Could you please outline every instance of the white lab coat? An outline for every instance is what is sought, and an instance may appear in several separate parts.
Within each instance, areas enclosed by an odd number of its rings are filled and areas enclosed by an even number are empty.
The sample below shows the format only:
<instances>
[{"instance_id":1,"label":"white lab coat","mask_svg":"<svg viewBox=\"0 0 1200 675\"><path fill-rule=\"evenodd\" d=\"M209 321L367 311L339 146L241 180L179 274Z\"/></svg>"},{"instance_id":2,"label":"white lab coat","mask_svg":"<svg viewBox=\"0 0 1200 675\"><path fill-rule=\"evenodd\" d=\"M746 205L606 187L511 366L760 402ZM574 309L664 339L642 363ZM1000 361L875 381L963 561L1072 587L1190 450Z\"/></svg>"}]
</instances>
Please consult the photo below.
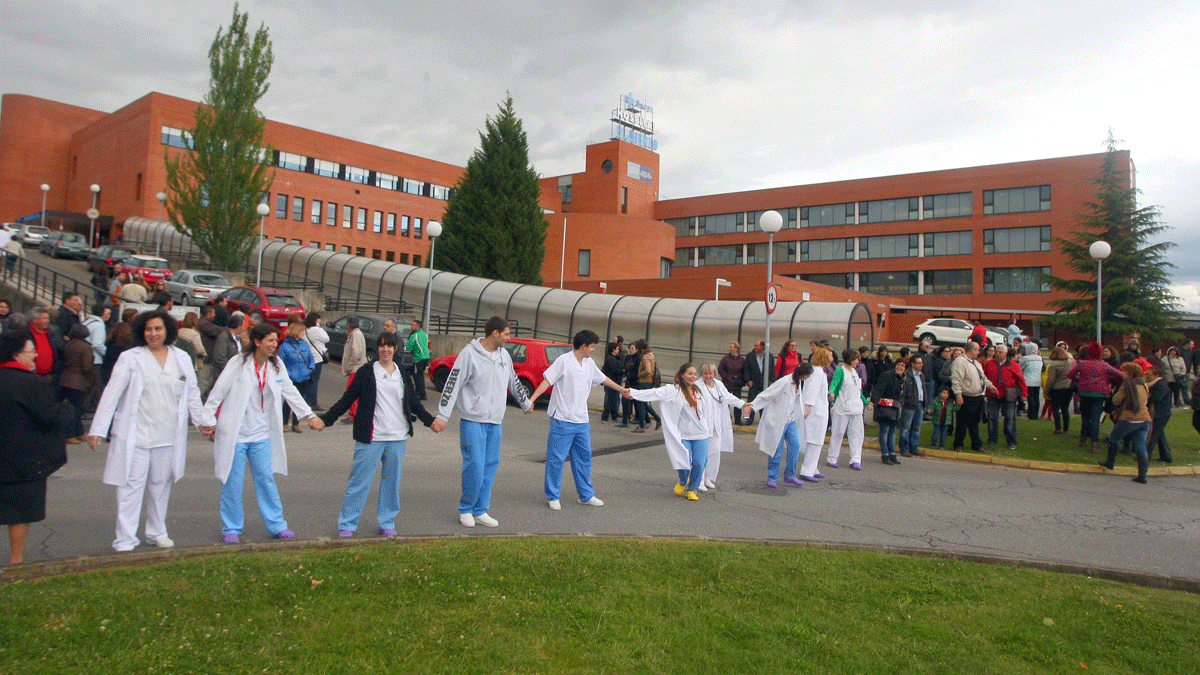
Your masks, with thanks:
<instances>
[{"instance_id":1,"label":"white lab coat","mask_svg":"<svg viewBox=\"0 0 1200 675\"><path fill-rule=\"evenodd\" d=\"M823 444L829 419L829 387L828 380L822 367L814 367L812 374L802 382L802 404L810 407L810 412L804 420L806 438L809 443ZM799 416L803 417L803 410Z\"/></svg>"},{"instance_id":2,"label":"white lab coat","mask_svg":"<svg viewBox=\"0 0 1200 675\"><path fill-rule=\"evenodd\" d=\"M754 410L760 414L755 440L761 451L773 457L788 423L796 420L802 449L805 442L805 426L803 422L803 407L800 400L802 391L792 383L791 374L774 382L765 390L758 394L751 403Z\"/></svg>"},{"instance_id":3,"label":"white lab coat","mask_svg":"<svg viewBox=\"0 0 1200 675\"><path fill-rule=\"evenodd\" d=\"M745 401L731 394L720 380L714 378L712 387L708 386L703 379L697 381L704 402L708 409L706 417L710 425L710 455L714 452L734 452L732 420L725 407L740 409L745 405Z\"/></svg>"},{"instance_id":4,"label":"white lab coat","mask_svg":"<svg viewBox=\"0 0 1200 675\"><path fill-rule=\"evenodd\" d=\"M658 401L662 403L660 416L662 423L665 447L673 468L677 470L690 470L692 465L689 450L681 443L685 437L689 440L697 440L708 437L708 425L704 420L705 408L702 402L697 409L689 405L681 389L675 385L665 385L654 389L634 390L630 392L633 399L648 402ZM695 415L698 409L700 416L699 425L692 425L689 417L689 426L697 426L698 431L681 430L681 415Z\"/></svg>"},{"instance_id":5,"label":"white lab coat","mask_svg":"<svg viewBox=\"0 0 1200 675\"><path fill-rule=\"evenodd\" d=\"M240 354L230 359L210 392L204 409L211 415L217 415L214 451L215 475L224 484L228 479L232 466L234 450L246 407L250 404L251 390L257 386L253 354L246 358ZM267 411L272 472L287 475L287 462L283 431L282 401L286 400L299 419L312 415L312 411L292 382L282 362L276 358L274 364L267 364L268 374L267 383L263 393L263 408Z\"/></svg>"},{"instance_id":6,"label":"white lab coat","mask_svg":"<svg viewBox=\"0 0 1200 675\"><path fill-rule=\"evenodd\" d=\"M114 366L112 374L99 402L90 427L89 435L103 438L112 434L103 476L103 483L120 487L127 484L137 436L136 424L146 376L145 367L149 349L143 345L129 349L121 354ZM179 369L185 379L184 387L176 412L178 417L177 434L172 457L172 474L175 482L184 476L186 463L186 444L189 412L198 426L210 426L214 421L203 405L192 360L184 351L169 345L170 357L175 358Z\"/></svg>"}]
</instances>

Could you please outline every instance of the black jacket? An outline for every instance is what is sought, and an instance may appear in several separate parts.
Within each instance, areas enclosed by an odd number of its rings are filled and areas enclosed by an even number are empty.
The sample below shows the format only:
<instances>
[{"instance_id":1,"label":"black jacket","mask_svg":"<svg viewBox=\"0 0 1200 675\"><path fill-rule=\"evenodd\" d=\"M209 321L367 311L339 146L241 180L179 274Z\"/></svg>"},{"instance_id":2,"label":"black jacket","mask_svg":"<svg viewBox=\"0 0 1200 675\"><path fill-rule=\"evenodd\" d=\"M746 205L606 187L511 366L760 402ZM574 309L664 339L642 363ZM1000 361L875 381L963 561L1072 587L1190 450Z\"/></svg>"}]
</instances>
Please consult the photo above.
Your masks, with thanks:
<instances>
[{"instance_id":1,"label":"black jacket","mask_svg":"<svg viewBox=\"0 0 1200 675\"><path fill-rule=\"evenodd\" d=\"M341 398L326 412L318 416L327 426L332 424L358 400L358 408L354 418L352 435L355 441L363 443L371 443L373 436L373 424L376 402L376 382L373 368L376 361L371 361L356 370L353 380ZM414 422L418 417L426 427L431 425L434 419L422 406L413 383L411 371L397 365L402 374L404 390L403 413L409 424L409 436L413 434Z\"/></svg>"},{"instance_id":2,"label":"black jacket","mask_svg":"<svg viewBox=\"0 0 1200 675\"><path fill-rule=\"evenodd\" d=\"M55 401L48 383L31 372L14 368L0 368L0 409L6 411L0 417L0 482L7 483L25 482L47 477L66 463L65 437L74 416L74 411L70 403Z\"/></svg>"},{"instance_id":3,"label":"black jacket","mask_svg":"<svg viewBox=\"0 0 1200 675\"><path fill-rule=\"evenodd\" d=\"M880 375L872 389L871 402L879 406L879 399L892 399L897 407L905 401L905 386L907 378L907 373L902 377L897 377L894 371L884 373Z\"/></svg>"},{"instance_id":4,"label":"black jacket","mask_svg":"<svg viewBox=\"0 0 1200 675\"><path fill-rule=\"evenodd\" d=\"M604 365L601 370L603 374L611 379L615 382L620 384L624 378L624 369L620 358L610 353L606 353L604 361Z\"/></svg>"},{"instance_id":5,"label":"black jacket","mask_svg":"<svg viewBox=\"0 0 1200 675\"><path fill-rule=\"evenodd\" d=\"M1170 419L1172 411L1172 401L1173 395L1166 380L1161 378L1149 387L1148 403L1152 408L1153 419L1160 420Z\"/></svg>"},{"instance_id":6,"label":"black jacket","mask_svg":"<svg viewBox=\"0 0 1200 675\"><path fill-rule=\"evenodd\" d=\"M922 402L917 399L919 395L915 373L910 369L905 372L905 381L903 403L902 407L906 409L920 409L924 407L928 407L929 401L924 401L924 406L922 406ZM926 384L928 380L924 377L925 373L922 371L922 385Z\"/></svg>"},{"instance_id":7,"label":"black jacket","mask_svg":"<svg viewBox=\"0 0 1200 675\"><path fill-rule=\"evenodd\" d=\"M745 355L745 362L743 371L744 375L743 378L749 386L757 392L760 392L765 389L763 373L759 366L757 353L752 350ZM774 357L767 353L764 360L768 372L773 372L774 366Z\"/></svg>"}]
</instances>

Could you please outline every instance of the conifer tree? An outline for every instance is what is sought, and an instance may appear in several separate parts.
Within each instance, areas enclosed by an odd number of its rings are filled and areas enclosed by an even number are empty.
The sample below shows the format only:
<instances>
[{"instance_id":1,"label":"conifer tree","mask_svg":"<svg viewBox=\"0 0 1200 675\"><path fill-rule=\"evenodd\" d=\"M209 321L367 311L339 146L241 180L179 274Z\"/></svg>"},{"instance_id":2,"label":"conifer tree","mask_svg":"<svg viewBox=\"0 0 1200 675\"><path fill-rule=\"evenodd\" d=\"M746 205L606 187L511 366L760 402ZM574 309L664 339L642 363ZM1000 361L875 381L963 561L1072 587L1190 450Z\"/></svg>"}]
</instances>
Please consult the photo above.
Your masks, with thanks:
<instances>
[{"instance_id":1,"label":"conifer tree","mask_svg":"<svg viewBox=\"0 0 1200 675\"><path fill-rule=\"evenodd\" d=\"M188 132L189 149L166 157L168 213L175 227L188 236L221 269L232 270L244 264L258 243L259 218L255 209L270 189L274 177L271 148L263 146L264 119L255 106L268 89L267 79L273 63L272 47L266 27L261 25L252 37L246 32L248 14L240 13L236 4L229 30L220 29L210 48L210 90L194 113L195 127Z\"/></svg>"},{"instance_id":2,"label":"conifer tree","mask_svg":"<svg viewBox=\"0 0 1200 675\"><path fill-rule=\"evenodd\" d=\"M1049 327L1072 330L1081 335L1095 335L1097 262L1089 254L1090 244L1101 239L1112 246L1112 255L1102 263L1102 326L1105 336L1117 336L1136 331L1149 341L1179 337L1171 328L1180 325L1181 317L1177 298L1170 288L1170 271L1176 267L1166 260L1166 252L1176 244L1168 241L1149 243L1169 228L1161 222L1158 206L1137 206L1138 190L1132 186L1128 168L1129 162L1110 129L1106 143L1107 151L1094 182L1096 191L1085 212L1078 215L1078 230L1055 242L1068 259L1068 266L1084 278L1066 278L1044 274L1044 281L1054 288L1068 293L1072 296L1048 302L1057 309L1056 314L1041 320Z\"/></svg>"},{"instance_id":3,"label":"conifer tree","mask_svg":"<svg viewBox=\"0 0 1200 675\"><path fill-rule=\"evenodd\" d=\"M497 117L486 119L486 133L480 133L480 146L467 163L466 171L449 200L443 219L443 233L437 242L436 266L442 269L467 275L537 285L542 284L541 269L545 253L546 222L539 204L540 188L537 174L529 164L527 136L513 110L513 98L508 95Z\"/></svg>"}]
</instances>

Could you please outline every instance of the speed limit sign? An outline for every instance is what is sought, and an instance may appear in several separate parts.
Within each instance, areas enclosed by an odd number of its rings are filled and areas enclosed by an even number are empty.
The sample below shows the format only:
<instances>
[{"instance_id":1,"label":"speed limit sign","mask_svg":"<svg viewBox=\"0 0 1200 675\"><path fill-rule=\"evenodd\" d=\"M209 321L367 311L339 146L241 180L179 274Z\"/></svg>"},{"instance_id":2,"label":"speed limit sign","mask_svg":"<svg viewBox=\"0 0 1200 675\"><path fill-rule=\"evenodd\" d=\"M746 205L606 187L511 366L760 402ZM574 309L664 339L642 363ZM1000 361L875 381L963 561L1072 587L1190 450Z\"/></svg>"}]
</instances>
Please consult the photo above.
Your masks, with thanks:
<instances>
[{"instance_id":1,"label":"speed limit sign","mask_svg":"<svg viewBox=\"0 0 1200 675\"><path fill-rule=\"evenodd\" d=\"M766 296L765 300L766 304L766 310L769 315L776 310L777 303L778 287L775 283L769 283L766 288Z\"/></svg>"}]
</instances>

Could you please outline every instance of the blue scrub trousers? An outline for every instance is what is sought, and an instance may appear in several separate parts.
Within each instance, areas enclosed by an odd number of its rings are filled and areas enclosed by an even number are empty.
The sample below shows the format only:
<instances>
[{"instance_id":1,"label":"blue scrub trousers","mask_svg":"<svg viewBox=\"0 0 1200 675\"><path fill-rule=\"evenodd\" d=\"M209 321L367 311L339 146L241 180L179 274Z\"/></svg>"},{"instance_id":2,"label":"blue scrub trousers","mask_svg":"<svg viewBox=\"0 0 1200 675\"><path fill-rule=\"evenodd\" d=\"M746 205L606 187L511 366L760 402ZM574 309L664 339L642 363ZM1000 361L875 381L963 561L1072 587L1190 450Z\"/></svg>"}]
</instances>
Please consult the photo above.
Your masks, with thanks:
<instances>
[{"instance_id":1,"label":"blue scrub trousers","mask_svg":"<svg viewBox=\"0 0 1200 675\"><path fill-rule=\"evenodd\" d=\"M460 448L462 455L462 495L458 509L459 513L471 513L474 517L488 512L490 505L491 491L499 463L502 428L500 424L474 422L460 418Z\"/></svg>"},{"instance_id":2,"label":"blue scrub trousers","mask_svg":"<svg viewBox=\"0 0 1200 675\"><path fill-rule=\"evenodd\" d=\"M789 421L785 426L783 435L774 455L768 458L768 480L777 481L779 477L779 466L783 455L785 444L787 448L787 459L785 467L784 478L796 477L796 469L800 451L800 444L797 421Z\"/></svg>"},{"instance_id":3,"label":"blue scrub trousers","mask_svg":"<svg viewBox=\"0 0 1200 675\"><path fill-rule=\"evenodd\" d=\"M685 485L688 491L697 491L703 480L704 471L708 460L708 454L709 438L692 440L682 439L682 444L689 453L691 465L691 470L677 470L679 478L679 483Z\"/></svg>"},{"instance_id":4,"label":"blue scrub trousers","mask_svg":"<svg viewBox=\"0 0 1200 675\"><path fill-rule=\"evenodd\" d=\"M400 509L399 492L403 461L406 448L406 440L374 441L368 443L356 442L354 455L339 518L339 530L356 531L377 469L382 465L377 507L377 521L380 529L395 529L395 518Z\"/></svg>"},{"instance_id":5,"label":"blue scrub trousers","mask_svg":"<svg viewBox=\"0 0 1200 675\"><path fill-rule=\"evenodd\" d=\"M241 534L244 527L244 515L242 497L245 467L249 463L259 511L265 528L273 536L288 528L283 516L281 499L272 473L270 439L236 443L230 473L227 480L220 490L220 513L223 524L222 534Z\"/></svg>"},{"instance_id":6,"label":"blue scrub trousers","mask_svg":"<svg viewBox=\"0 0 1200 675\"><path fill-rule=\"evenodd\" d=\"M545 496L548 501L560 500L564 462L569 453L573 477L580 502L586 502L596 494L590 480L592 454L590 438L590 423L570 423L551 417L547 444L547 454L545 468Z\"/></svg>"}]
</instances>

